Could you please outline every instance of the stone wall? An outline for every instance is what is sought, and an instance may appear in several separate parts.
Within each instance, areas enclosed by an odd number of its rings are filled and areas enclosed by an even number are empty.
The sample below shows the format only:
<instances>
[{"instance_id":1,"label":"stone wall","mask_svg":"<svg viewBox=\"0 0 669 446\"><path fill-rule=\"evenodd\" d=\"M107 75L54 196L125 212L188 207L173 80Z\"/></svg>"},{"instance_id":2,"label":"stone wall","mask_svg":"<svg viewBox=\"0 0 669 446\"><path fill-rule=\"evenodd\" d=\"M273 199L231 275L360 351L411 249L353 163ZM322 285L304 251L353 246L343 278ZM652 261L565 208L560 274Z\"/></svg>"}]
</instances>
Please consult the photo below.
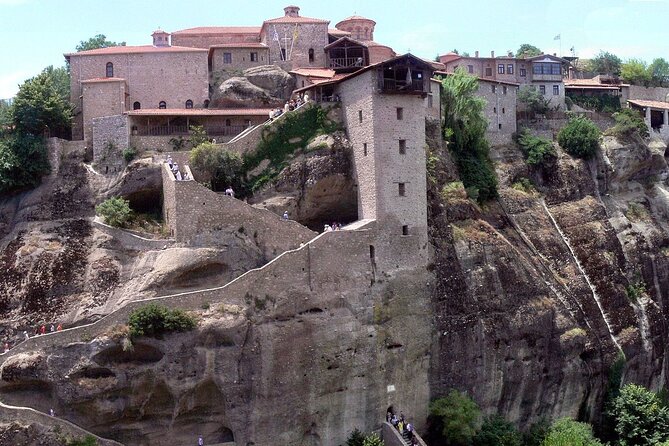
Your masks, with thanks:
<instances>
[{"instance_id":1,"label":"stone wall","mask_svg":"<svg viewBox=\"0 0 669 446\"><path fill-rule=\"evenodd\" d=\"M381 429L381 437L384 443L384 446L406 446L406 443L404 443L403 438L397 429L393 427L390 423L384 422ZM420 436L416 433L414 433L414 437L415 437L419 446L426 446L426 444Z\"/></svg>"},{"instance_id":2,"label":"stone wall","mask_svg":"<svg viewBox=\"0 0 669 446\"><path fill-rule=\"evenodd\" d=\"M665 87L646 87L633 85L629 85L629 96L627 99L662 101L669 101L669 88Z\"/></svg>"},{"instance_id":3,"label":"stone wall","mask_svg":"<svg viewBox=\"0 0 669 446\"><path fill-rule=\"evenodd\" d=\"M297 29L295 23L271 23L266 26L260 40L269 47L269 53L270 63L282 66L281 52L281 48L286 49L287 57L287 61L292 69L300 67L322 67L326 66L326 55L323 48L328 45L328 23L303 23L297 24ZM287 44L277 42L273 38L275 30L280 39L285 38L289 39ZM314 57L313 62L309 62L309 49L313 49L313 53ZM298 36L293 39L295 32Z\"/></svg>"},{"instance_id":4,"label":"stone wall","mask_svg":"<svg viewBox=\"0 0 669 446\"><path fill-rule=\"evenodd\" d=\"M489 122L486 137L492 146L502 145L511 143L513 133L517 131L516 122L517 87L485 81L479 81L478 95L482 97L486 100L486 105L484 110L486 118Z\"/></svg>"},{"instance_id":5,"label":"stone wall","mask_svg":"<svg viewBox=\"0 0 669 446\"><path fill-rule=\"evenodd\" d=\"M83 131L83 138L88 144L92 144L93 130L93 118L121 115L126 109L126 97L127 87L124 81L112 81L108 82L102 81L100 82L84 82L82 85L82 96L83 112L78 116L82 119L75 119L73 123L73 134ZM79 126L83 126L83 130Z\"/></svg>"},{"instance_id":6,"label":"stone wall","mask_svg":"<svg viewBox=\"0 0 669 446\"><path fill-rule=\"evenodd\" d=\"M259 42L259 37L260 27L244 27L250 29L246 32L242 31L233 33L232 32L218 33L176 33L171 35L171 45L176 46L209 49L212 45L235 43L255 43Z\"/></svg>"},{"instance_id":7,"label":"stone wall","mask_svg":"<svg viewBox=\"0 0 669 446\"><path fill-rule=\"evenodd\" d=\"M92 135L93 161L99 171L106 173L114 173L123 170L126 164L122 154L123 150L129 147L128 121L126 115L117 115L115 116L100 117L92 119Z\"/></svg>"},{"instance_id":8,"label":"stone wall","mask_svg":"<svg viewBox=\"0 0 669 446\"><path fill-rule=\"evenodd\" d=\"M265 47L246 47L242 48L226 47L212 47L211 66L211 71L214 73L221 71L238 70L244 70L252 67L265 65L269 65L269 50ZM224 54L228 52L231 56L231 63L224 63ZM255 53L257 57L255 61L251 61L251 53Z\"/></svg>"}]
</instances>

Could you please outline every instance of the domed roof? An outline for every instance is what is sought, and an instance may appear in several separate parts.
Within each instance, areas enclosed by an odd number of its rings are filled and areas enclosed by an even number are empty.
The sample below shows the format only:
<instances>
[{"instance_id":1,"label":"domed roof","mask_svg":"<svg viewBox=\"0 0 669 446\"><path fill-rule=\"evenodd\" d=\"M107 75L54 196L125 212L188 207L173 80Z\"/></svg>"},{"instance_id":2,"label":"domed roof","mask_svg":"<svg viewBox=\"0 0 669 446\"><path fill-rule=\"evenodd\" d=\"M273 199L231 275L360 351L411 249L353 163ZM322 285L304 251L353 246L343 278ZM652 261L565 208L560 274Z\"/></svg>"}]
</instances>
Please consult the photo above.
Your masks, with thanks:
<instances>
[{"instance_id":1,"label":"domed roof","mask_svg":"<svg viewBox=\"0 0 669 446\"><path fill-rule=\"evenodd\" d=\"M158 34L170 34L165 31L159 28L155 30L154 30L151 35Z\"/></svg>"},{"instance_id":2,"label":"domed roof","mask_svg":"<svg viewBox=\"0 0 669 446\"><path fill-rule=\"evenodd\" d=\"M353 15L342 20L334 26L338 27L337 28L341 25L347 22L352 21L365 21L370 22L375 25L376 23L374 20L364 17L357 15Z\"/></svg>"}]
</instances>

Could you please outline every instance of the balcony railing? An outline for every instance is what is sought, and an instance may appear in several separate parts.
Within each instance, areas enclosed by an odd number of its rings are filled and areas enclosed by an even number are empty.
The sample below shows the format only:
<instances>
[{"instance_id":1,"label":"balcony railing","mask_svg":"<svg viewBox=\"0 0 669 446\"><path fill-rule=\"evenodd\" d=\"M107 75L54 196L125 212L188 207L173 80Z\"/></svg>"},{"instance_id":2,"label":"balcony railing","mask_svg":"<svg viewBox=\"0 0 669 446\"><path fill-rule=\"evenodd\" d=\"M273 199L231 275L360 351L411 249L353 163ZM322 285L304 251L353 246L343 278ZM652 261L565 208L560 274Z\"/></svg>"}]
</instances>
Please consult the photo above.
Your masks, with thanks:
<instances>
[{"instance_id":1,"label":"balcony railing","mask_svg":"<svg viewBox=\"0 0 669 446\"><path fill-rule=\"evenodd\" d=\"M379 83L379 87L383 93L428 93L425 89L425 82L421 79L414 79L409 83L405 80L401 80L386 78L382 78Z\"/></svg>"},{"instance_id":2,"label":"balcony railing","mask_svg":"<svg viewBox=\"0 0 669 446\"><path fill-rule=\"evenodd\" d=\"M164 125L162 126L139 126L135 129L133 129L133 134L140 136L189 136L189 130L188 126L182 125ZM208 136L236 136L246 129L249 126L243 125L233 125L229 126L223 125L205 125L204 127Z\"/></svg>"},{"instance_id":3,"label":"balcony railing","mask_svg":"<svg viewBox=\"0 0 669 446\"><path fill-rule=\"evenodd\" d=\"M365 66L363 57L347 57L343 58L331 58L329 66L333 69L345 68L360 67Z\"/></svg>"}]
</instances>

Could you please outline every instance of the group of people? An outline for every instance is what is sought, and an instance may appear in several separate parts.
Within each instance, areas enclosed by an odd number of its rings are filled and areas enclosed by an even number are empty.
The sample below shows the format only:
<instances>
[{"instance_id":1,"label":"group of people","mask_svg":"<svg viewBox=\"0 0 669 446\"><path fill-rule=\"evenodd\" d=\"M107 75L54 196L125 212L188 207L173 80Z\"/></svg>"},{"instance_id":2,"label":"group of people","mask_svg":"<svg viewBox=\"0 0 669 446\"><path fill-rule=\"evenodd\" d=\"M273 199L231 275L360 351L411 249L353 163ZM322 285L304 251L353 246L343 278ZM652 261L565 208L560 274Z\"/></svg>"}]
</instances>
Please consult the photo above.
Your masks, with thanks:
<instances>
[{"instance_id":1,"label":"group of people","mask_svg":"<svg viewBox=\"0 0 669 446\"><path fill-rule=\"evenodd\" d=\"M340 231L342 228L342 227L341 223L333 222L332 225L326 224L324 226L324 231L322 232Z\"/></svg>"},{"instance_id":2,"label":"group of people","mask_svg":"<svg viewBox=\"0 0 669 446\"><path fill-rule=\"evenodd\" d=\"M309 97L308 94L298 96L296 99L291 99L285 103L283 109L279 108L273 109L269 112L269 117L270 121L274 120L283 114L292 111L301 106L309 101Z\"/></svg>"},{"instance_id":3,"label":"group of people","mask_svg":"<svg viewBox=\"0 0 669 446\"><path fill-rule=\"evenodd\" d=\"M39 336L44 335L48 333L52 333L62 331L63 327L61 323L56 324L50 324L48 327L47 324L43 324L35 328L34 336ZM3 350L5 354L12 348L11 339L6 339L4 343ZM22 338L21 340L17 340L16 344L20 343L23 340L28 340L31 336L28 330L24 330L22 334Z\"/></svg>"},{"instance_id":4,"label":"group of people","mask_svg":"<svg viewBox=\"0 0 669 446\"><path fill-rule=\"evenodd\" d=\"M171 155L168 155L166 161L170 169L174 176L177 181L181 181L190 180L187 171L181 172L177 163L173 161Z\"/></svg>"},{"instance_id":5,"label":"group of people","mask_svg":"<svg viewBox=\"0 0 669 446\"><path fill-rule=\"evenodd\" d=\"M417 445L418 443L416 438L414 434L414 426L405 418L402 412L399 417L391 411L388 411L386 417L386 421L395 427L398 431L403 437L408 437L411 445Z\"/></svg>"}]
</instances>

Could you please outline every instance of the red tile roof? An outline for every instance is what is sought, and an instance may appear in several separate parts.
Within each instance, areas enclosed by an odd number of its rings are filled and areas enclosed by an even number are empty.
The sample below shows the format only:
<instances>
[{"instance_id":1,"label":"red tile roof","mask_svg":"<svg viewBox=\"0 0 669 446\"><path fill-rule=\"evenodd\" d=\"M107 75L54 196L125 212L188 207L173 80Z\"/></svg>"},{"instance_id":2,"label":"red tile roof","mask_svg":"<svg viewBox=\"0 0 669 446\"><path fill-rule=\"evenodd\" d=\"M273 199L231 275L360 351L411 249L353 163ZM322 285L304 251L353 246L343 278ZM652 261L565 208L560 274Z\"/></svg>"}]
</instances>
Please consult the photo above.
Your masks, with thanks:
<instances>
[{"instance_id":1,"label":"red tile roof","mask_svg":"<svg viewBox=\"0 0 669 446\"><path fill-rule=\"evenodd\" d=\"M351 33L347 31L342 30L335 28L329 28L328 31L328 33L334 36L347 36L351 35Z\"/></svg>"},{"instance_id":2,"label":"red tile roof","mask_svg":"<svg viewBox=\"0 0 669 446\"><path fill-rule=\"evenodd\" d=\"M139 109L126 112L129 116L266 116L270 112L271 108L231 108L229 109Z\"/></svg>"},{"instance_id":3,"label":"red tile roof","mask_svg":"<svg viewBox=\"0 0 669 446\"><path fill-rule=\"evenodd\" d=\"M329 79L335 77L335 71L331 69L327 68L317 68L303 67L290 71L290 73L295 74L312 77L325 78Z\"/></svg>"},{"instance_id":4,"label":"red tile roof","mask_svg":"<svg viewBox=\"0 0 669 446\"><path fill-rule=\"evenodd\" d=\"M230 26L224 27L206 26L204 27L197 27L180 30L173 32L172 35L188 35L211 34L259 34L262 27L252 26Z\"/></svg>"},{"instance_id":5,"label":"red tile roof","mask_svg":"<svg viewBox=\"0 0 669 446\"><path fill-rule=\"evenodd\" d=\"M627 101L631 104L636 105L642 107L647 107L665 110L669 110L669 102L658 101L648 100L633 100L631 99Z\"/></svg>"},{"instance_id":6,"label":"red tile roof","mask_svg":"<svg viewBox=\"0 0 669 446\"><path fill-rule=\"evenodd\" d=\"M366 20L374 22L374 21L368 18L362 16L356 15L352 15L354 16L350 16L340 21L341 22L351 20Z\"/></svg>"},{"instance_id":7,"label":"red tile roof","mask_svg":"<svg viewBox=\"0 0 669 446\"><path fill-rule=\"evenodd\" d=\"M621 83L618 84L614 83L602 83L600 79L598 77L590 79L565 79L564 83L566 87L592 88L611 89L618 89L622 86L629 86L629 84L625 84Z\"/></svg>"},{"instance_id":8,"label":"red tile roof","mask_svg":"<svg viewBox=\"0 0 669 446\"><path fill-rule=\"evenodd\" d=\"M501 84L513 86L520 86L520 83L510 82L512 81L506 81L494 79L490 79L482 78L477 76L478 80L481 82L487 82L497 84ZM438 70L434 72L434 75L439 76L449 76L455 74L451 72L440 71Z\"/></svg>"},{"instance_id":9,"label":"red tile roof","mask_svg":"<svg viewBox=\"0 0 669 446\"><path fill-rule=\"evenodd\" d=\"M148 53L160 53L195 52L207 52L207 49L173 46L167 46L163 47L150 45L145 45L141 46L121 46L102 48L78 52L65 54L66 58L77 56L98 55L123 54Z\"/></svg>"},{"instance_id":10,"label":"red tile roof","mask_svg":"<svg viewBox=\"0 0 669 446\"><path fill-rule=\"evenodd\" d=\"M238 43L227 43L211 45L210 48L268 48L266 44L258 42L240 42Z\"/></svg>"},{"instance_id":11,"label":"red tile roof","mask_svg":"<svg viewBox=\"0 0 669 446\"><path fill-rule=\"evenodd\" d=\"M80 82L85 83L91 83L112 82L125 82L125 78L110 77L107 77L103 78L95 78L83 80Z\"/></svg>"},{"instance_id":12,"label":"red tile roof","mask_svg":"<svg viewBox=\"0 0 669 446\"><path fill-rule=\"evenodd\" d=\"M263 21L263 25L267 23L321 23L326 24L331 23L327 20L319 19L300 16L284 16L276 18Z\"/></svg>"}]
</instances>

